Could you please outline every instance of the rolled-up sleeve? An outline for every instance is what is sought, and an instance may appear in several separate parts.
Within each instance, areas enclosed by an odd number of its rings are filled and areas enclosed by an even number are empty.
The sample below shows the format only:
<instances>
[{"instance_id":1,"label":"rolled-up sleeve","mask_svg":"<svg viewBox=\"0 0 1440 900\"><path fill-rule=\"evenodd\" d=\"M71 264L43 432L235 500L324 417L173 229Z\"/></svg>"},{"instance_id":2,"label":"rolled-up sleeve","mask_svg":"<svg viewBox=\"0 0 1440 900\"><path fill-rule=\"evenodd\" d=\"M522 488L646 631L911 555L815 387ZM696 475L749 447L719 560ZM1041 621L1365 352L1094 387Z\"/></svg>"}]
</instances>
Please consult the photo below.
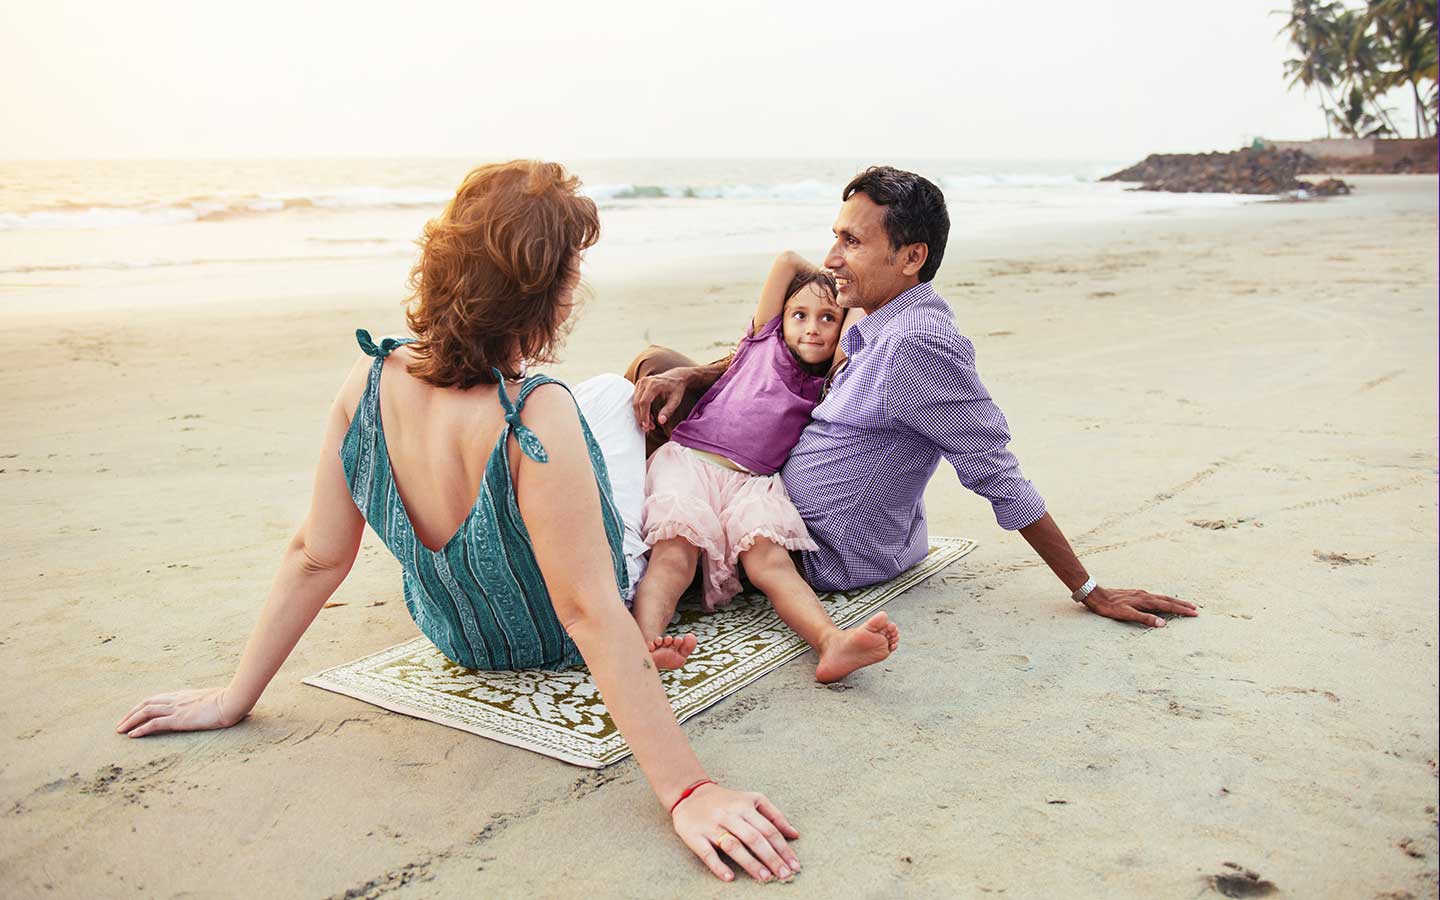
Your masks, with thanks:
<instances>
[{"instance_id":1,"label":"rolled-up sleeve","mask_svg":"<svg viewBox=\"0 0 1440 900\"><path fill-rule=\"evenodd\" d=\"M975 365L973 345L961 335L954 341L943 335L916 333L895 346L887 366L884 405L888 416L930 440L953 466L963 486L991 501L998 525L1007 531L1022 528L1038 520L1046 511L1044 500L1030 481L1025 478L1013 453L1007 448L1011 438L1006 418L982 383Z\"/></svg>"}]
</instances>

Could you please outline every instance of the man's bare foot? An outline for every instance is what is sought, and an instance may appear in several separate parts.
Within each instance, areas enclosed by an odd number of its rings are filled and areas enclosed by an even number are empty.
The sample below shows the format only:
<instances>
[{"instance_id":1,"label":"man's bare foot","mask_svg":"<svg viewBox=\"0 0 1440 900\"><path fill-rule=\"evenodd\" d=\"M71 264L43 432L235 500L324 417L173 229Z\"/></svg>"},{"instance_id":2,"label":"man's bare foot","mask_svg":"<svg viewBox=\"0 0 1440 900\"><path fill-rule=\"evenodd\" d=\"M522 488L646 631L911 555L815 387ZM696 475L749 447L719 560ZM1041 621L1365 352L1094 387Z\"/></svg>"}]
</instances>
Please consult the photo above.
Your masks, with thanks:
<instances>
[{"instance_id":1,"label":"man's bare foot","mask_svg":"<svg viewBox=\"0 0 1440 900\"><path fill-rule=\"evenodd\" d=\"M697 639L691 632L681 636L663 635L647 642L657 669L673 669L682 667L688 657L697 646Z\"/></svg>"},{"instance_id":2,"label":"man's bare foot","mask_svg":"<svg viewBox=\"0 0 1440 900\"><path fill-rule=\"evenodd\" d=\"M886 659L898 646L899 636L899 627L889 621L887 614L882 611L877 613L861 625L842 631L829 642L821 653L815 676L819 683L831 683L841 680L853 671Z\"/></svg>"}]
</instances>

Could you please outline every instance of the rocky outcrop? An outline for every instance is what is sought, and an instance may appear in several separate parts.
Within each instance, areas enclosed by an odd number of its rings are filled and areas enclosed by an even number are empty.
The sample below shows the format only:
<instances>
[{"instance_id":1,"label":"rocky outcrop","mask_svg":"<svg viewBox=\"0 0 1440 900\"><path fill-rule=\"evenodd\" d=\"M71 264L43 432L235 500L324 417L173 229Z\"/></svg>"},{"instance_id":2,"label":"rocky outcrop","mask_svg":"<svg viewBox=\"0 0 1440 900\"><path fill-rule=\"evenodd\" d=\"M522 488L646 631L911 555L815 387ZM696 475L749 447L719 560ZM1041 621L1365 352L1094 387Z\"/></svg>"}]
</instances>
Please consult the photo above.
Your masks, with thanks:
<instances>
[{"instance_id":1,"label":"rocky outcrop","mask_svg":"<svg viewBox=\"0 0 1440 900\"><path fill-rule=\"evenodd\" d=\"M1337 179L1325 179L1317 184L1311 185L1303 181L1299 182L1311 196L1324 196L1347 195L1351 193L1351 187L1344 181Z\"/></svg>"},{"instance_id":2,"label":"rocky outcrop","mask_svg":"<svg viewBox=\"0 0 1440 900\"><path fill-rule=\"evenodd\" d=\"M1314 158L1298 150L1244 149L1236 151L1199 154L1152 154L1136 165L1104 177L1101 181L1140 182L1139 190L1190 193L1282 194L1302 190L1315 194L1315 187L1296 177L1300 172L1313 171ZM1337 181L1326 189L1329 193L1349 193L1349 186Z\"/></svg>"}]
</instances>

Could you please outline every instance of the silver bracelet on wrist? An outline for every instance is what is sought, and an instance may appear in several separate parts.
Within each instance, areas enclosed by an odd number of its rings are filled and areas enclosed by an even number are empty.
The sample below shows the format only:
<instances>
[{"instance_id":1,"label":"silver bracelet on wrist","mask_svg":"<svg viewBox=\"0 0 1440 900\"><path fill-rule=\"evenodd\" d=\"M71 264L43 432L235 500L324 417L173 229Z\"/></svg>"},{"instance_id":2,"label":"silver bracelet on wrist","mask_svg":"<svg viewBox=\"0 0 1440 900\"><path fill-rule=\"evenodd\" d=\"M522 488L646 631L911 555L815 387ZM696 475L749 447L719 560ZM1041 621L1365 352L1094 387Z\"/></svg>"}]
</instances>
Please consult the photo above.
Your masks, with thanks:
<instances>
[{"instance_id":1,"label":"silver bracelet on wrist","mask_svg":"<svg viewBox=\"0 0 1440 900\"><path fill-rule=\"evenodd\" d=\"M1095 578L1091 577L1071 595L1074 602L1081 603L1096 589L1097 585Z\"/></svg>"}]
</instances>

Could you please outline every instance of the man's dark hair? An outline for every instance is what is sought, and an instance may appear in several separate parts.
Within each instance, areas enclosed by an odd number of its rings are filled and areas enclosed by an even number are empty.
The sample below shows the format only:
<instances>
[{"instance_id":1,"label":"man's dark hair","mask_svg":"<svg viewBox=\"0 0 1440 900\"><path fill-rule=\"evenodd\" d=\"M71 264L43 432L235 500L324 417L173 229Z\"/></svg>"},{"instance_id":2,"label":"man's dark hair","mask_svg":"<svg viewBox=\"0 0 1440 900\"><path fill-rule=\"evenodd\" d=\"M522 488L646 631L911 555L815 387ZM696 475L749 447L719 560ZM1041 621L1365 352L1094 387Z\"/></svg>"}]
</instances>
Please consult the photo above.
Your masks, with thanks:
<instances>
[{"instance_id":1,"label":"man's dark hair","mask_svg":"<svg viewBox=\"0 0 1440 900\"><path fill-rule=\"evenodd\" d=\"M908 244L925 243L928 249L927 260L917 275L920 282L930 282L942 263L950 224L943 194L937 186L920 175L886 166L871 166L852 179L843 191L842 202L856 193L864 193L875 203L885 208L883 223L893 252Z\"/></svg>"}]
</instances>

